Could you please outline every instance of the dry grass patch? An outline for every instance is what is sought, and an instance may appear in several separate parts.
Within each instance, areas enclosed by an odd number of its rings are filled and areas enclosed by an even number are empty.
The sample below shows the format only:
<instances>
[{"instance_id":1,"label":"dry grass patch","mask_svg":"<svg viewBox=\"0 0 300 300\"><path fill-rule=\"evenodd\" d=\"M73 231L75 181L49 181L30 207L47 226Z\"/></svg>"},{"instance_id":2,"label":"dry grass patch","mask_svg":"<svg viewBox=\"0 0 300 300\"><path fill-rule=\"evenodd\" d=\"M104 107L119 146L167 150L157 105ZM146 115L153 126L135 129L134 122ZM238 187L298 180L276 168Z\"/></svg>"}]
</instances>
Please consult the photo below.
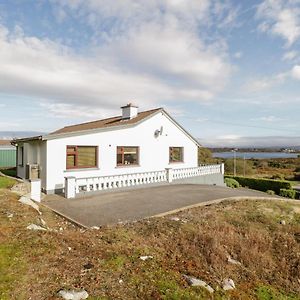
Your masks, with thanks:
<instances>
[{"instance_id":1,"label":"dry grass patch","mask_svg":"<svg viewBox=\"0 0 300 300\"><path fill-rule=\"evenodd\" d=\"M42 217L52 230L46 232L26 230L26 226L31 223L39 223L39 216L33 209L19 203L15 195L6 191L0 191L0 299L24 299L56 299L56 292L62 288L85 288L93 299L287 299L299 299L300 289L300 228L299 205L275 201L271 202L250 201L230 202L187 210L176 215L181 221L173 221L168 217L146 220L134 223L101 228L100 230L83 230L69 223L42 206ZM183 273L207 281L216 291L213 296L200 288L189 287L182 277ZM229 277L233 279L237 288L231 292L224 292L221 288L221 280ZM241 266L227 263L228 255L241 262ZM143 261L138 257L149 254L154 258ZM279 223L282 219L286 220L286 226ZM12 213L13 217L7 217Z\"/></svg>"}]
</instances>

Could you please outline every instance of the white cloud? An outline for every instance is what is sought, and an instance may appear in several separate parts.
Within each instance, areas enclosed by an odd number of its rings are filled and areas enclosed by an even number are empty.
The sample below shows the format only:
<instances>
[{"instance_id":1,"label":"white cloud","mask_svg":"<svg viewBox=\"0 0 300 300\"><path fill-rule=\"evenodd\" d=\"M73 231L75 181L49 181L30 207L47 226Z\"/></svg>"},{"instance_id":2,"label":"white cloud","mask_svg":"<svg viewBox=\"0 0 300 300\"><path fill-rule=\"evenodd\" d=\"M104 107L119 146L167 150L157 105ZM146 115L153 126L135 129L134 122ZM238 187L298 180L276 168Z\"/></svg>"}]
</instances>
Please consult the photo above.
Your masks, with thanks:
<instances>
[{"instance_id":1,"label":"white cloud","mask_svg":"<svg viewBox=\"0 0 300 300\"><path fill-rule=\"evenodd\" d=\"M289 51L284 54L282 59L285 60L293 60L298 56L298 52L296 51Z\"/></svg>"},{"instance_id":2,"label":"white cloud","mask_svg":"<svg viewBox=\"0 0 300 300\"><path fill-rule=\"evenodd\" d=\"M242 57L243 55L243 53L241 52L236 52L236 54L235 52L233 56L238 59Z\"/></svg>"},{"instance_id":3,"label":"white cloud","mask_svg":"<svg viewBox=\"0 0 300 300\"><path fill-rule=\"evenodd\" d=\"M265 77L257 79L253 79L249 81L244 85L243 90L245 90L247 92L258 92L269 89L280 84L284 83L289 74L287 73L282 73L268 77Z\"/></svg>"},{"instance_id":4,"label":"white cloud","mask_svg":"<svg viewBox=\"0 0 300 300\"><path fill-rule=\"evenodd\" d=\"M137 102L141 108L151 108L157 105L170 105L177 101L209 101L223 89L231 74L232 67L228 61L227 49L224 42L219 40L207 44L198 35L198 25L203 23L205 18L209 18L209 1L145 1L116 1L112 2L91 0L87 1L70 1L64 0L57 3L58 19L61 22L69 16L69 8L85 20L91 20L96 13L95 23L101 19L102 14L106 18L118 18L116 27L112 26L109 32L101 32L107 36L104 44L95 46L89 54L78 55L66 46L50 40L27 36L20 28L11 33L0 24L0 92L40 98L50 111L59 115L72 115L74 111L72 105L83 116L90 116L91 106L94 111L112 111L130 100Z\"/></svg>"},{"instance_id":5,"label":"white cloud","mask_svg":"<svg viewBox=\"0 0 300 300\"><path fill-rule=\"evenodd\" d=\"M256 118L253 118L250 120L255 121L261 121L270 123L274 122L283 121L284 119L271 115L269 116L264 116Z\"/></svg>"},{"instance_id":6,"label":"white cloud","mask_svg":"<svg viewBox=\"0 0 300 300\"><path fill-rule=\"evenodd\" d=\"M291 76L296 79L299 80L300 80L300 65L295 65L292 70L291 72Z\"/></svg>"},{"instance_id":7,"label":"white cloud","mask_svg":"<svg viewBox=\"0 0 300 300\"><path fill-rule=\"evenodd\" d=\"M298 0L286 1L288 0L265 0L258 6L257 11L257 17L262 20L262 21L258 27L260 31L269 33L276 36L279 36L285 40L288 47L295 43L300 37L300 10L299 5L300 1Z\"/></svg>"}]
</instances>

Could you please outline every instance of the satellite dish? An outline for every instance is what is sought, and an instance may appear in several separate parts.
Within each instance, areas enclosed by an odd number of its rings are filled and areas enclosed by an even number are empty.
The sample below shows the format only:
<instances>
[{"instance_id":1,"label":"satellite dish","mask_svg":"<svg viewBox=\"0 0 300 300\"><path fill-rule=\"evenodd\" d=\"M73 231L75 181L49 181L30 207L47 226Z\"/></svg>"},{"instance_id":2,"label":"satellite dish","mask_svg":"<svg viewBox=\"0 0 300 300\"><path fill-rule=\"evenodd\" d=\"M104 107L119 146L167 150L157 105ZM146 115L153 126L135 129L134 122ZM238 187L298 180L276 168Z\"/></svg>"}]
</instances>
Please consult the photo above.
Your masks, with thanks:
<instances>
[{"instance_id":1,"label":"satellite dish","mask_svg":"<svg viewBox=\"0 0 300 300\"><path fill-rule=\"evenodd\" d=\"M156 138L159 136L160 132L159 130L155 130L154 135Z\"/></svg>"},{"instance_id":2,"label":"satellite dish","mask_svg":"<svg viewBox=\"0 0 300 300\"><path fill-rule=\"evenodd\" d=\"M160 131L160 135L162 135L163 131L163 126L161 126Z\"/></svg>"}]
</instances>

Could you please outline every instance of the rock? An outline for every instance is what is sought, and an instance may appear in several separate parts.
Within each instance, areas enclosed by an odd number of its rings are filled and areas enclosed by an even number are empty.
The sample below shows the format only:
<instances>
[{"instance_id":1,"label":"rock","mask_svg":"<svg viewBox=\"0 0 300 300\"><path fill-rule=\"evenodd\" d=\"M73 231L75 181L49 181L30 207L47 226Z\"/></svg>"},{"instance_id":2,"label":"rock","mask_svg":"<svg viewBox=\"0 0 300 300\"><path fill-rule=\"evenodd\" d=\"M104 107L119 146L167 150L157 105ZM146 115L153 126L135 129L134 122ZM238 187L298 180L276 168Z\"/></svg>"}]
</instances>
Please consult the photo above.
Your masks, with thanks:
<instances>
[{"instance_id":1,"label":"rock","mask_svg":"<svg viewBox=\"0 0 300 300\"><path fill-rule=\"evenodd\" d=\"M153 256L140 256L140 259L144 261L148 259L153 259Z\"/></svg>"},{"instance_id":2,"label":"rock","mask_svg":"<svg viewBox=\"0 0 300 300\"><path fill-rule=\"evenodd\" d=\"M235 285L233 280L229 278L227 278L223 280L223 290L226 290L224 291L235 289Z\"/></svg>"},{"instance_id":3,"label":"rock","mask_svg":"<svg viewBox=\"0 0 300 300\"><path fill-rule=\"evenodd\" d=\"M98 230L101 228L97 226L92 226L91 229Z\"/></svg>"},{"instance_id":4,"label":"rock","mask_svg":"<svg viewBox=\"0 0 300 300\"><path fill-rule=\"evenodd\" d=\"M91 263L89 262L83 266L85 270L86 269L87 270L92 268L95 266Z\"/></svg>"},{"instance_id":5,"label":"rock","mask_svg":"<svg viewBox=\"0 0 300 300\"><path fill-rule=\"evenodd\" d=\"M73 249L70 247L68 247L68 250L71 251Z\"/></svg>"},{"instance_id":6,"label":"rock","mask_svg":"<svg viewBox=\"0 0 300 300\"><path fill-rule=\"evenodd\" d=\"M170 220L175 221L180 221L180 218L176 217L171 217Z\"/></svg>"},{"instance_id":7,"label":"rock","mask_svg":"<svg viewBox=\"0 0 300 300\"><path fill-rule=\"evenodd\" d=\"M85 290L80 291L68 290L60 290L58 293L59 296L66 300L76 300L87 299L89 295L88 294Z\"/></svg>"},{"instance_id":8,"label":"rock","mask_svg":"<svg viewBox=\"0 0 300 300\"><path fill-rule=\"evenodd\" d=\"M34 224L31 224L26 227L26 228L30 230L38 230L47 231L47 229L38 225Z\"/></svg>"},{"instance_id":9,"label":"rock","mask_svg":"<svg viewBox=\"0 0 300 300\"><path fill-rule=\"evenodd\" d=\"M26 182L21 182L20 180L20 182L14 185L11 189L11 191L18 194L22 196L23 195L30 193L30 183ZM14 180L18 180L19 179L13 178ZM7 177L6 175L5 177Z\"/></svg>"},{"instance_id":10,"label":"rock","mask_svg":"<svg viewBox=\"0 0 300 300\"><path fill-rule=\"evenodd\" d=\"M41 218L39 218L41 224L45 227L47 227L45 220L44 220Z\"/></svg>"},{"instance_id":11,"label":"rock","mask_svg":"<svg viewBox=\"0 0 300 300\"><path fill-rule=\"evenodd\" d=\"M30 199L30 194L27 194L23 196L19 199L19 202L23 203L23 204L31 206L33 208L41 215L41 213L39 209L39 207L35 202Z\"/></svg>"},{"instance_id":12,"label":"rock","mask_svg":"<svg viewBox=\"0 0 300 300\"><path fill-rule=\"evenodd\" d=\"M234 264L236 265L240 265L242 264L238 261L234 259L232 259L229 255L228 257L228 263Z\"/></svg>"},{"instance_id":13,"label":"rock","mask_svg":"<svg viewBox=\"0 0 300 300\"><path fill-rule=\"evenodd\" d=\"M185 275L183 275L183 276L188 284L191 286L199 286L205 288L208 292L213 293L214 291L214 289L209 285L205 282L201 280L191 276Z\"/></svg>"},{"instance_id":14,"label":"rock","mask_svg":"<svg viewBox=\"0 0 300 300\"><path fill-rule=\"evenodd\" d=\"M7 213L7 217L10 219L13 218L14 214L12 213Z\"/></svg>"},{"instance_id":15,"label":"rock","mask_svg":"<svg viewBox=\"0 0 300 300\"><path fill-rule=\"evenodd\" d=\"M286 221L285 220L281 220L280 223L282 225L286 225Z\"/></svg>"},{"instance_id":16,"label":"rock","mask_svg":"<svg viewBox=\"0 0 300 300\"><path fill-rule=\"evenodd\" d=\"M121 278L119 281L119 284L122 284L123 282L123 280Z\"/></svg>"}]
</instances>

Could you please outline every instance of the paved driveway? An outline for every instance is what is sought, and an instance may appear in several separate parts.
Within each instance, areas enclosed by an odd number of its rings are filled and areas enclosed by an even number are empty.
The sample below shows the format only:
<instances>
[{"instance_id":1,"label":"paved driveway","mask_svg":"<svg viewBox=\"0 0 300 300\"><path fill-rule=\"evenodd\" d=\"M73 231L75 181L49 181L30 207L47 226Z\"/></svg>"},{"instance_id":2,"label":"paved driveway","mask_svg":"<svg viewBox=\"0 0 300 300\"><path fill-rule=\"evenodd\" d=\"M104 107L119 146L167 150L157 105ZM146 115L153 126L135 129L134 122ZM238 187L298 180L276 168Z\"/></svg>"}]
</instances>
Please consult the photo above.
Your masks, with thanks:
<instances>
[{"instance_id":1,"label":"paved driveway","mask_svg":"<svg viewBox=\"0 0 300 300\"><path fill-rule=\"evenodd\" d=\"M223 198L245 196L271 197L265 193L247 189L233 189L225 187L206 185L182 184L176 185L164 185L133 190L119 191L95 194L91 196L73 199L66 199L57 195L47 195L43 201L45 205L70 218L88 227L115 224L119 222L123 222L137 220L174 210L187 206L194 205L199 203Z\"/></svg>"}]
</instances>

